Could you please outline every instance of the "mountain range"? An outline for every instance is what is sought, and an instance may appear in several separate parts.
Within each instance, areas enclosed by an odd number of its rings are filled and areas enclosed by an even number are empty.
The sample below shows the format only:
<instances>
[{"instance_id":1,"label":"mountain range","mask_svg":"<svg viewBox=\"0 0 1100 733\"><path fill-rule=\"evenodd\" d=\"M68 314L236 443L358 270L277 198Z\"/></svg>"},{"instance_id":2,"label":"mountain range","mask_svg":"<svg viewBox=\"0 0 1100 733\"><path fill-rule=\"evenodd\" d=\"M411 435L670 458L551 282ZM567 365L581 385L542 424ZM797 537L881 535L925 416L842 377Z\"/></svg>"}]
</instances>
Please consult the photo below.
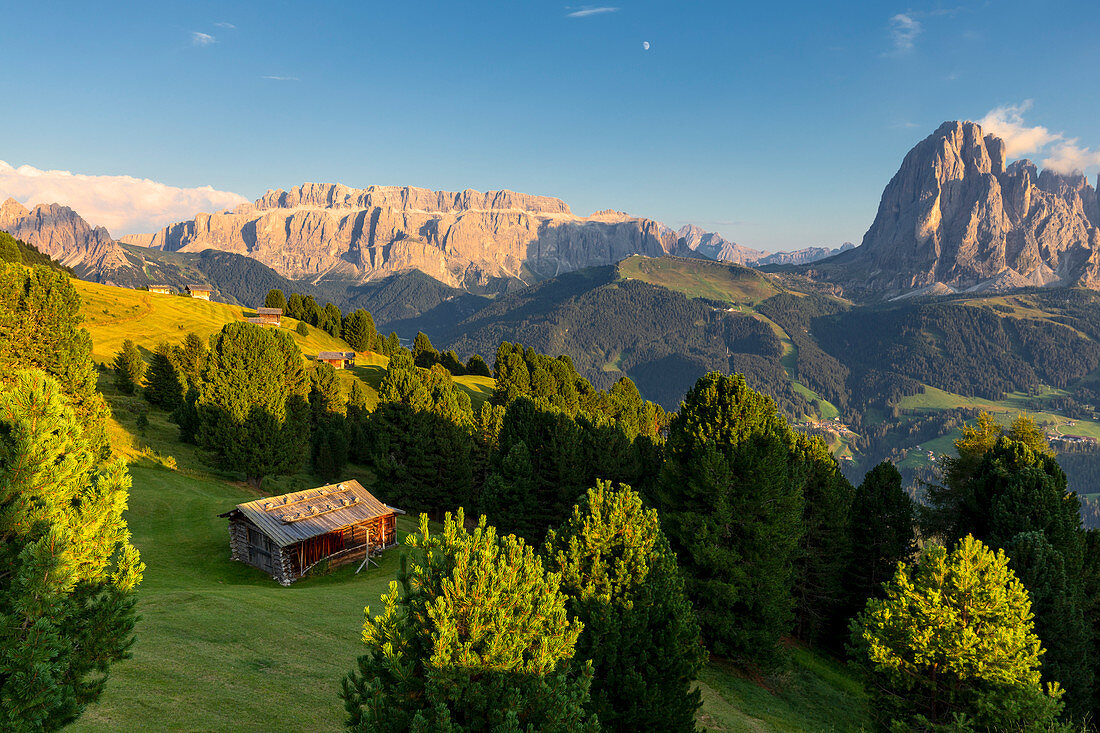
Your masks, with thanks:
<instances>
[{"instance_id":1,"label":"mountain range","mask_svg":"<svg viewBox=\"0 0 1100 733\"><path fill-rule=\"evenodd\" d=\"M223 274L254 268L252 282L288 281L295 290L328 298L342 307L368 305L385 280L421 272L435 285L416 279L419 303L393 311L394 319L412 318L462 293L489 295L515 290L564 273L616 263L632 255L698 257L771 270L792 271L842 289L848 298L871 299L1068 286L1100 289L1100 203L1096 190L1083 175L1041 171L1029 160L1006 161L1004 141L971 121L946 122L911 150L885 189L876 216L859 246L812 247L792 252L769 253L749 248L690 224L676 231L658 221L609 210L578 217L561 199L506 191L432 191L424 188L375 186L359 189L337 184L306 183L286 191L274 189L250 204L172 224L157 232L113 239L105 229L89 225L72 208L44 203L29 209L10 198L0 206L0 227L44 252L87 279L133 287L159 281L179 286L194 278L209 281L197 259L202 252L220 252ZM211 282L217 289L234 290L232 284ZM241 292L252 300L263 294Z\"/></svg>"}]
</instances>

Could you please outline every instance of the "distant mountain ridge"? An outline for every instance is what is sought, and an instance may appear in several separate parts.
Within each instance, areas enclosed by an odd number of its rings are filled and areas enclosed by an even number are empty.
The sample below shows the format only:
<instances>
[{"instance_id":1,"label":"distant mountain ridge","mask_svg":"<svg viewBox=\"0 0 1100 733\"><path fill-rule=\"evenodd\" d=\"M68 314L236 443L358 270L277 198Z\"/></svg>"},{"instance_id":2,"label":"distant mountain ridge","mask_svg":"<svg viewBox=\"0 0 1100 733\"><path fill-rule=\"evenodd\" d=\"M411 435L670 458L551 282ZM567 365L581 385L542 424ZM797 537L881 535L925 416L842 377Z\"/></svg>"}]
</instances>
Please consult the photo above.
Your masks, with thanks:
<instances>
[{"instance_id":1,"label":"distant mountain ridge","mask_svg":"<svg viewBox=\"0 0 1100 733\"><path fill-rule=\"evenodd\" d=\"M1006 142L970 121L946 122L907 153L900 168L884 190L876 217L859 247L808 270L807 274L844 283L852 288L898 294L927 288L929 292L1007 290L1028 287L1080 286L1100 289L1100 202L1095 189L1083 175L1041 171L1029 160L1018 160L1006 166Z\"/></svg>"},{"instance_id":2,"label":"distant mountain ridge","mask_svg":"<svg viewBox=\"0 0 1100 733\"><path fill-rule=\"evenodd\" d=\"M657 221L605 210L588 217L575 216L560 199L505 191L444 192L418 188L373 186L360 190L337 184L307 183L287 191L270 191L255 202L227 212L200 215L150 234L124 237L124 242L171 251L195 252L210 248L251 256L289 278L365 282L415 268L450 286L470 288L493 287L498 281L539 279L586 267L611 264L636 252L656 256L684 251L676 234Z\"/></svg>"},{"instance_id":3,"label":"distant mountain ridge","mask_svg":"<svg viewBox=\"0 0 1100 733\"><path fill-rule=\"evenodd\" d=\"M753 267L790 264L795 265L806 264L830 257L855 247L848 241L838 248L810 247L797 250L771 253L765 251L748 248L726 239L717 233L707 232L697 226L689 224L682 227L677 233L689 249L710 259Z\"/></svg>"}]
</instances>

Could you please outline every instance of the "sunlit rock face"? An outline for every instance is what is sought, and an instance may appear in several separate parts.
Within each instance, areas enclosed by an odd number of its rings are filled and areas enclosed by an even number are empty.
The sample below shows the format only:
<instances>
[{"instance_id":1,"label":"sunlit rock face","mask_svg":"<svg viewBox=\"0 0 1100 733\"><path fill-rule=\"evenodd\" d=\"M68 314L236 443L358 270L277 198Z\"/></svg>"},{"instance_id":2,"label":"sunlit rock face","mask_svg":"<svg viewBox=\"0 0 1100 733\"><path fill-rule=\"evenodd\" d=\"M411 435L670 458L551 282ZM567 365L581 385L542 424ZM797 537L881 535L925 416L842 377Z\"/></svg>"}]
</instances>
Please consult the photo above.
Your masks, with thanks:
<instances>
[{"instance_id":1,"label":"sunlit rock face","mask_svg":"<svg viewBox=\"0 0 1100 733\"><path fill-rule=\"evenodd\" d=\"M1100 213L1096 191L1081 174L1064 175L1047 170L1040 173L1032 162L1023 159L1006 166L1004 141L971 122L947 122L906 154L900 169L885 189L875 219L858 248L836 259L844 268L826 273L833 278L847 277L867 288L903 291L943 283L954 289L986 288L1005 289L1030 286L1100 286Z\"/></svg>"},{"instance_id":2,"label":"sunlit rock face","mask_svg":"<svg viewBox=\"0 0 1100 733\"><path fill-rule=\"evenodd\" d=\"M337 184L304 184L288 191L270 191L253 203L222 213L202 214L151 234L127 236L125 242L175 251L223 250L253 257L291 279L330 276L365 281L416 268L452 286L484 285L494 278L518 278L522 280L551 276L581 268L614 263L632 254L655 255L689 253L674 232L655 221L607 211L587 217L575 216L560 199L505 191L442 192L410 187L371 187L358 190Z\"/></svg>"},{"instance_id":3,"label":"sunlit rock face","mask_svg":"<svg viewBox=\"0 0 1100 733\"><path fill-rule=\"evenodd\" d=\"M92 227L71 208L57 204L41 204L29 209L9 197L0 207L0 231L5 231L81 274L129 266L123 247L113 240L107 230L101 227Z\"/></svg>"}]
</instances>

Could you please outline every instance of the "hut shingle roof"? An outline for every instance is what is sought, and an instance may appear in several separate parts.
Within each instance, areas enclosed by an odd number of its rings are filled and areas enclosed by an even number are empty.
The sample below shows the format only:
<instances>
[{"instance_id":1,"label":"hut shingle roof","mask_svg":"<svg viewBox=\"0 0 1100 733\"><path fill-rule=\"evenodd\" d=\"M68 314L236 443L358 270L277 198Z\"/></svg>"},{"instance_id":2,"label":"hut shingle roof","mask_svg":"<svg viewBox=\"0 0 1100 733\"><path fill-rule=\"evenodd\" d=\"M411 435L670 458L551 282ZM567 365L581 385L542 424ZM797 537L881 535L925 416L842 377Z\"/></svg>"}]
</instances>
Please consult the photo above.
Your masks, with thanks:
<instances>
[{"instance_id":1,"label":"hut shingle roof","mask_svg":"<svg viewBox=\"0 0 1100 733\"><path fill-rule=\"evenodd\" d=\"M256 311L258 315L283 315L283 308L263 307L257 307Z\"/></svg>"},{"instance_id":2,"label":"hut shingle roof","mask_svg":"<svg viewBox=\"0 0 1100 733\"><path fill-rule=\"evenodd\" d=\"M356 480L351 480L307 490L257 500L238 505L235 510L218 515L224 517L239 512L279 546L284 547L377 517L393 514L396 510L379 501Z\"/></svg>"},{"instance_id":3,"label":"hut shingle roof","mask_svg":"<svg viewBox=\"0 0 1100 733\"><path fill-rule=\"evenodd\" d=\"M326 359L355 359L355 352L329 351L323 351L318 353L316 358L319 360Z\"/></svg>"}]
</instances>

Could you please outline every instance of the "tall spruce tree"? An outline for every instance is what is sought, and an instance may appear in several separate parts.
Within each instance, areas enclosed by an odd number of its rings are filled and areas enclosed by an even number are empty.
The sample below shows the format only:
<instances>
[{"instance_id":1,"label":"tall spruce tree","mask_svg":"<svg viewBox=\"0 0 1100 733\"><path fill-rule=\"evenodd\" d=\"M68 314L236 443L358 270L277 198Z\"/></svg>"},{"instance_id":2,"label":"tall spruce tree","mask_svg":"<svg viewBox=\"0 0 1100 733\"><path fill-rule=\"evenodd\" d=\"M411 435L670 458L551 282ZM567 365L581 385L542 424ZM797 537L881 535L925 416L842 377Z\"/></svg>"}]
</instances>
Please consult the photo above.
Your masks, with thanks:
<instances>
[{"instance_id":1,"label":"tall spruce tree","mask_svg":"<svg viewBox=\"0 0 1100 733\"><path fill-rule=\"evenodd\" d=\"M83 427L85 436L94 446L98 457L108 459L111 452L106 430L110 410L97 388L97 374L91 358L91 337L81 326L80 298L67 275L44 266L25 267L0 263L0 380L20 369L40 369L57 380Z\"/></svg>"},{"instance_id":2,"label":"tall spruce tree","mask_svg":"<svg viewBox=\"0 0 1100 733\"><path fill-rule=\"evenodd\" d=\"M322 363L316 365L310 375L311 386L309 400L311 410L312 464L314 473L324 479L329 480L339 476L348 460L348 428L346 416L347 406L339 387L339 382L335 367Z\"/></svg>"},{"instance_id":3,"label":"tall spruce tree","mask_svg":"<svg viewBox=\"0 0 1100 733\"><path fill-rule=\"evenodd\" d=\"M849 525L854 489L840 471L837 462L822 439L797 433L793 436L792 459L802 465L806 478L803 489L802 540L795 563L796 633L805 641L842 652L844 631L849 617L846 606L845 577L851 557Z\"/></svg>"},{"instance_id":4,"label":"tall spruce tree","mask_svg":"<svg viewBox=\"0 0 1100 733\"><path fill-rule=\"evenodd\" d=\"M95 439L89 440L57 381L40 371L6 373L7 381L0 393L0 601L0 730L18 732L58 730L72 722L103 693L111 666L128 657L136 618L134 590L144 569L123 518L130 482L122 459L102 460Z\"/></svg>"},{"instance_id":5,"label":"tall spruce tree","mask_svg":"<svg viewBox=\"0 0 1100 733\"><path fill-rule=\"evenodd\" d=\"M427 515L421 515L420 532L405 539L411 553L403 556L398 579L383 598L383 614L372 618L369 607L362 637L369 650L342 683L348 730L377 733L457 733L471 731L541 731L564 733L599 731L598 723L584 713L591 677L590 668L572 669L570 663L582 625L569 621L558 575L546 572L538 555L513 536L498 537L483 517L475 530L466 531L461 509L454 518L448 513L440 534L430 533Z\"/></svg>"},{"instance_id":6,"label":"tall spruce tree","mask_svg":"<svg viewBox=\"0 0 1100 733\"><path fill-rule=\"evenodd\" d=\"M773 400L748 388L742 375L724 376L714 371L701 378L686 396L677 415L671 420L665 452L666 462L653 500L685 576L688 594L696 609L707 645L718 654L767 663L777 658L779 637L790 630L793 622L792 569L802 535L804 469L791 455L792 433Z\"/></svg>"},{"instance_id":7,"label":"tall spruce tree","mask_svg":"<svg viewBox=\"0 0 1100 733\"><path fill-rule=\"evenodd\" d=\"M882 596L882 584L893 578L899 562L908 561L916 549L915 520L915 505L902 486L902 477L894 465L888 461L883 461L868 472L856 490L852 503L851 522L851 560L846 574L847 614L853 615L863 608L869 598Z\"/></svg>"},{"instance_id":8,"label":"tall spruce tree","mask_svg":"<svg viewBox=\"0 0 1100 733\"><path fill-rule=\"evenodd\" d=\"M150 363L147 376L147 384L144 394L147 401L165 410L174 411L183 403L183 385L174 362L171 348L164 341L157 346Z\"/></svg>"},{"instance_id":9,"label":"tall spruce tree","mask_svg":"<svg viewBox=\"0 0 1100 733\"><path fill-rule=\"evenodd\" d=\"M209 352L196 402L196 409L199 420L197 438L201 446L218 454L227 468L239 471L256 486L264 475L295 472L301 467L309 448L309 408L305 398L308 390L300 351L289 334L242 322L228 324L211 338Z\"/></svg>"},{"instance_id":10,"label":"tall spruce tree","mask_svg":"<svg viewBox=\"0 0 1100 733\"><path fill-rule=\"evenodd\" d=\"M352 348L361 352L375 349L378 338L377 330L373 319L370 313L363 309L357 309L347 316L344 321L343 332L343 337Z\"/></svg>"},{"instance_id":11,"label":"tall spruce tree","mask_svg":"<svg viewBox=\"0 0 1100 733\"><path fill-rule=\"evenodd\" d=\"M284 292L280 289L271 289L265 297L264 307L286 309L287 305L287 301Z\"/></svg>"},{"instance_id":12,"label":"tall spruce tree","mask_svg":"<svg viewBox=\"0 0 1100 733\"><path fill-rule=\"evenodd\" d=\"M588 709L597 716L604 731L695 731L695 712L701 704L700 691L692 685L706 658L693 610L688 602L675 558L661 530L656 511L645 507L640 496L624 484L615 490L609 482L598 482L573 510L572 516L559 528L549 533L543 550L544 566L561 576L561 589L568 597L567 606L573 618L583 623L574 658L593 662L594 676Z\"/></svg>"},{"instance_id":13,"label":"tall spruce tree","mask_svg":"<svg viewBox=\"0 0 1100 733\"><path fill-rule=\"evenodd\" d=\"M1083 571L1085 536L1080 524L1080 504L1076 494L1067 491L1067 478L1046 446L1035 439L1025 442L1002 435L982 456L961 488L957 522L992 547L1004 548L1012 559L1015 572L1033 596L1037 618L1036 629L1047 651L1043 672L1044 680L1060 682L1065 690L1066 716L1081 721L1090 713L1092 696L1091 635L1084 617L1085 604ZM1039 542L1032 534L1040 532L1045 542Z\"/></svg>"},{"instance_id":14,"label":"tall spruce tree","mask_svg":"<svg viewBox=\"0 0 1100 733\"><path fill-rule=\"evenodd\" d=\"M428 336L422 332L418 332L414 338L413 347L413 355L416 366L427 369L438 363L440 359L439 353L432 344Z\"/></svg>"},{"instance_id":15,"label":"tall spruce tree","mask_svg":"<svg viewBox=\"0 0 1100 733\"><path fill-rule=\"evenodd\" d=\"M410 510L428 511L438 515L472 500L473 484L472 458L474 419L469 396L435 372L426 372L414 366L411 355L405 350L392 355L379 390L379 403L371 415L364 441L369 447L369 462L379 479L392 493L394 504Z\"/></svg>"},{"instance_id":16,"label":"tall spruce tree","mask_svg":"<svg viewBox=\"0 0 1100 733\"><path fill-rule=\"evenodd\" d=\"M117 354L112 365L114 373L116 387L125 394L132 394L142 386L146 369L146 365L132 340L126 339L123 343L122 349Z\"/></svg>"}]
</instances>

